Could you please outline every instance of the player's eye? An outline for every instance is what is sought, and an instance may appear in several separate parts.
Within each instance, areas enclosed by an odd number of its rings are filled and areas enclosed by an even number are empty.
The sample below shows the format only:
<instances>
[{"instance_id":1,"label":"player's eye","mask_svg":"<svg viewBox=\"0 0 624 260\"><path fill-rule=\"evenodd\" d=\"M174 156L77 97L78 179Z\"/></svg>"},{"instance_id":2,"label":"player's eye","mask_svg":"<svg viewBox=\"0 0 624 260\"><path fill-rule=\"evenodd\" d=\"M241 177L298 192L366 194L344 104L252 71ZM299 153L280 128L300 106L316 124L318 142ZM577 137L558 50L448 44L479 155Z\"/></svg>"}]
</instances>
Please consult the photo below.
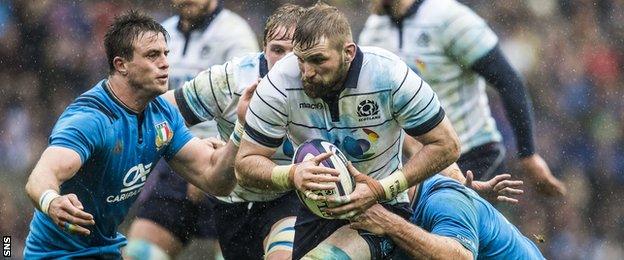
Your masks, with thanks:
<instances>
[{"instance_id":1,"label":"player's eye","mask_svg":"<svg viewBox=\"0 0 624 260\"><path fill-rule=\"evenodd\" d=\"M285 52L283 48L276 47L272 49L273 52L277 54L281 54Z\"/></svg>"}]
</instances>

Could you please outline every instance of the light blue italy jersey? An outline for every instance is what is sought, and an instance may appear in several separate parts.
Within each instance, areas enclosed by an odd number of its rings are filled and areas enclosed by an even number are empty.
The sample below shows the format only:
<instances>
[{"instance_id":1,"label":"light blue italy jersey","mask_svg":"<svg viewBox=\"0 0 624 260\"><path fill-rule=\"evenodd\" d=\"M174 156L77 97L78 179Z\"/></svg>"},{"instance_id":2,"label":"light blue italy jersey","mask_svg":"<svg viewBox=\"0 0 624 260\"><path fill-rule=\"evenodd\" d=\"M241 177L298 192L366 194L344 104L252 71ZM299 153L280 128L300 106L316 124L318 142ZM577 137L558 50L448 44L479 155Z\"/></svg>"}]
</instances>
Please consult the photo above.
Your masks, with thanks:
<instances>
[{"instance_id":1,"label":"light blue italy jersey","mask_svg":"<svg viewBox=\"0 0 624 260\"><path fill-rule=\"evenodd\" d=\"M452 238L456 240L472 252L475 259L544 259L536 245L525 236L488 202L479 196L472 190L465 187L453 179L439 175L435 175L426 180L419 186L413 207L414 213L410 221L420 227L434 234Z\"/></svg>"},{"instance_id":2,"label":"light blue italy jersey","mask_svg":"<svg viewBox=\"0 0 624 260\"><path fill-rule=\"evenodd\" d=\"M49 146L70 148L80 155L82 166L75 175L60 186L60 194L74 193L82 203L85 211L93 215L96 225L88 227L92 233L88 236L70 234L57 227L48 216L37 210L30 225L30 232L26 241L25 258L56 258L106 254L115 257L121 257L119 248L127 243L125 237L117 232L117 227L123 220L132 204L137 197L155 164L160 158L171 159L192 137L177 109L160 97L150 102L142 113L137 114L129 110L110 93L103 80L71 103L58 120L49 139Z\"/></svg>"}]
</instances>

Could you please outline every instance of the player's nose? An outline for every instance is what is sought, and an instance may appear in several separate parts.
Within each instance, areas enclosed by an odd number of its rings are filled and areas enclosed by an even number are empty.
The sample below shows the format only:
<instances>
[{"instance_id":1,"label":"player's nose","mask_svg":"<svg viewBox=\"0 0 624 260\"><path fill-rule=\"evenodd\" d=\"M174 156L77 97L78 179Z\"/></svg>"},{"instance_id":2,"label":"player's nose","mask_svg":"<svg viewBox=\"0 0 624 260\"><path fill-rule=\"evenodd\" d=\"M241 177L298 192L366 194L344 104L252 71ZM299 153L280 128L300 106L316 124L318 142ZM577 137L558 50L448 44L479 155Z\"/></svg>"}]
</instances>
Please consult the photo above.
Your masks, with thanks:
<instances>
[{"instance_id":1,"label":"player's nose","mask_svg":"<svg viewBox=\"0 0 624 260\"><path fill-rule=\"evenodd\" d=\"M312 79L316 74L316 73L313 67L305 63L303 63L302 66L302 71L304 78L308 79Z\"/></svg>"}]
</instances>

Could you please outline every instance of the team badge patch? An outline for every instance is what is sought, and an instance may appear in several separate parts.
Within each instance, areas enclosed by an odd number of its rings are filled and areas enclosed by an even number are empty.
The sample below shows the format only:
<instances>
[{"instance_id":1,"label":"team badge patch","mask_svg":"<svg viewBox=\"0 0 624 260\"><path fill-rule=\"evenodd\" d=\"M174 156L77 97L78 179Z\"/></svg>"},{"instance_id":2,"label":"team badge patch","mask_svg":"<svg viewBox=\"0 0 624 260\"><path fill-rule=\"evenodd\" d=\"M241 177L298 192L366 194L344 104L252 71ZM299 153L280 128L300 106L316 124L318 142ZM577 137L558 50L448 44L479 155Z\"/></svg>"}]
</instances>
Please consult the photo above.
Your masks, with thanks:
<instances>
[{"instance_id":1,"label":"team badge patch","mask_svg":"<svg viewBox=\"0 0 624 260\"><path fill-rule=\"evenodd\" d=\"M159 150L164 146L168 144L172 139L173 137L173 132L166 121L155 125L156 131L156 137L155 142L157 149L158 150Z\"/></svg>"}]
</instances>

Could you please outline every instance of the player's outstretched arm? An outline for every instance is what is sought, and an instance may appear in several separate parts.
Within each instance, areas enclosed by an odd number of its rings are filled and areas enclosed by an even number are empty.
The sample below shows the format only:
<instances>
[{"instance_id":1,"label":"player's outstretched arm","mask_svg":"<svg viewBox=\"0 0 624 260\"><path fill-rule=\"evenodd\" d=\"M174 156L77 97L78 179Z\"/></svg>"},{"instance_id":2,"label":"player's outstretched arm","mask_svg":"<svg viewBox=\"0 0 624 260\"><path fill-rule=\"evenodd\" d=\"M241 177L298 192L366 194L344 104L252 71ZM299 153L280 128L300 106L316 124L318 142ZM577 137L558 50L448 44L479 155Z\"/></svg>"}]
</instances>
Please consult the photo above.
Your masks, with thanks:
<instances>
[{"instance_id":1,"label":"player's outstretched arm","mask_svg":"<svg viewBox=\"0 0 624 260\"><path fill-rule=\"evenodd\" d=\"M74 176L81 166L81 160L79 154L72 150L67 148L51 146L47 148L43 153L28 179L25 189L30 199L37 208L50 217L57 226L68 232L84 235L89 235L90 231L84 227L95 224L93 216L85 212L84 208L75 194L71 194L59 195L59 188L62 183Z\"/></svg>"},{"instance_id":2,"label":"player's outstretched arm","mask_svg":"<svg viewBox=\"0 0 624 260\"><path fill-rule=\"evenodd\" d=\"M192 138L169 162L170 166L190 183L211 194L218 196L226 196L232 191L236 183L233 166L236 153L238 149L232 141L231 141L220 147L215 147L212 143L196 138Z\"/></svg>"},{"instance_id":3,"label":"player's outstretched arm","mask_svg":"<svg viewBox=\"0 0 624 260\"><path fill-rule=\"evenodd\" d=\"M430 233L423 229L409 222L397 215L387 210L377 203L352 221L351 227L355 229L363 229L378 235L385 236L389 236L411 259L473 259L472 252L455 240L451 238Z\"/></svg>"}]
</instances>

